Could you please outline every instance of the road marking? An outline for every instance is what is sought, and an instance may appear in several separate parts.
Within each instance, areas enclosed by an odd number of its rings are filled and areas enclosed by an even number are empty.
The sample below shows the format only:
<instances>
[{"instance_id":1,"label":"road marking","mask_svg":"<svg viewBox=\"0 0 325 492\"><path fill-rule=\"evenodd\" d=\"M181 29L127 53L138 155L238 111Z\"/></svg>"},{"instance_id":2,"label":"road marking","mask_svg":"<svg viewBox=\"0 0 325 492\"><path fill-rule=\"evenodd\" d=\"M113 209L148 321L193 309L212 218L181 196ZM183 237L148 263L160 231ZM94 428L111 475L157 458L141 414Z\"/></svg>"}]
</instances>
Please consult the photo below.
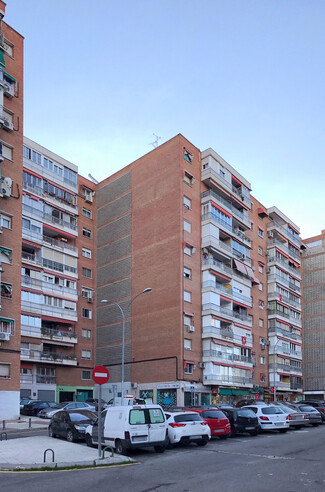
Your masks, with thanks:
<instances>
[{"instance_id":1,"label":"road marking","mask_svg":"<svg viewBox=\"0 0 325 492\"><path fill-rule=\"evenodd\" d=\"M247 453L233 452L228 451L216 450L216 452L225 454L242 455L246 456L263 458L275 460L295 460L295 458L289 457L278 456L270 455L264 455Z\"/></svg>"}]
</instances>

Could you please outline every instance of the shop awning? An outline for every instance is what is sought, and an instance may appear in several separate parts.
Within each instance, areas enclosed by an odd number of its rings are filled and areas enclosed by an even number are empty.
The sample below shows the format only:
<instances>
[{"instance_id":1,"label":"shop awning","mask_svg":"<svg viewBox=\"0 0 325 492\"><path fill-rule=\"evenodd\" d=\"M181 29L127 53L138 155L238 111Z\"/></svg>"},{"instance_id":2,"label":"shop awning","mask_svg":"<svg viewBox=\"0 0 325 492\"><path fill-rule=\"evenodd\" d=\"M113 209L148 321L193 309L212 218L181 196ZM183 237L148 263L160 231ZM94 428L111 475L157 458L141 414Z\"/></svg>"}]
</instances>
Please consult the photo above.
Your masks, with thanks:
<instances>
[{"instance_id":1,"label":"shop awning","mask_svg":"<svg viewBox=\"0 0 325 492\"><path fill-rule=\"evenodd\" d=\"M226 388L220 388L219 390L219 394L222 395L232 395L232 389Z\"/></svg>"}]
</instances>

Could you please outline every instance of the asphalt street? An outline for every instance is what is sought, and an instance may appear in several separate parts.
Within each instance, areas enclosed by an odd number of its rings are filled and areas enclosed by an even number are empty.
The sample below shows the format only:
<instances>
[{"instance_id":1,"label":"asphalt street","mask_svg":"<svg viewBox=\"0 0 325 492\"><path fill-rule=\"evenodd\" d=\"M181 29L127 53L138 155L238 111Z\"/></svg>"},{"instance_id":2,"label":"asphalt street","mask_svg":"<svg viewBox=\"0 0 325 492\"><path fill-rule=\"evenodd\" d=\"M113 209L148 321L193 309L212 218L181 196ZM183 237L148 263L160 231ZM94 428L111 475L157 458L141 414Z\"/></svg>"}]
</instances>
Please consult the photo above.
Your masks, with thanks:
<instances>
[{"instance_id":1,"label":"asphalt street","mask_svg":"<svg viewBox=\"0 0 325 492\"><path fill-rule=\"evenodd\" d=\"M157 454L151 450L133 451L131 457L137 460L137 464L99 469L79 470L55 472L35 472L0 473L0 488L2 492L16 492L20 490L27 492L63 492L67 491L90 492L114 491L125 492L193 492L202 491L207 492L219 490L223 492L273 492L278 490L282 492L325 491L325 469L324 465L325 445L325 425L315 428L308 428L283 434L273 433L263 434L256 437L244 436L224 441L218 440L210 441L206 447L200 449L194 445L188 447L168 450L163 454ZM85 444L74 444L78 446Z\"/></svg>"}]
</instances>

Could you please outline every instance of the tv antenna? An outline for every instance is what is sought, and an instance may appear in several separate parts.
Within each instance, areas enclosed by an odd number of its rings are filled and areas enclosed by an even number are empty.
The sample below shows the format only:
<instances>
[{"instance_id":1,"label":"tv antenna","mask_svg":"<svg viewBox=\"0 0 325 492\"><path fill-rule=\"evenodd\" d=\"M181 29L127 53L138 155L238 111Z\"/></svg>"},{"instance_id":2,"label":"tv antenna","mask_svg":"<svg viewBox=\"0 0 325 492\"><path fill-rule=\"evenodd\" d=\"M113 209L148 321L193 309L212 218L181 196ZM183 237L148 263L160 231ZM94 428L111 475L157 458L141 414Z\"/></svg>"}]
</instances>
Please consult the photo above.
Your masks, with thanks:
<instances>
[{"instance_id":1,"label":"tv antenna","mask_svg":"<svg viewBox=\"0 0 325 492\"><path fill-rule=\"evenodd\" d=\"M88 176L92 182L93 181L96 185L97 184L99 183L98 180L96 180L89 172Z\"/></svg>"},{"instance_id":2,"label":"tv antenna","mask_svg":"<svg viewBox=\"0 0 325 492\"><path fill-rule=\"evenodd\" d=\"M159 136L157 136L154 132L153 135L155 138L155 140L148 145L152 145L154 147L152 148L157 148L158 146L158 141L162 138Z\"/></svg>"}]
</instances>

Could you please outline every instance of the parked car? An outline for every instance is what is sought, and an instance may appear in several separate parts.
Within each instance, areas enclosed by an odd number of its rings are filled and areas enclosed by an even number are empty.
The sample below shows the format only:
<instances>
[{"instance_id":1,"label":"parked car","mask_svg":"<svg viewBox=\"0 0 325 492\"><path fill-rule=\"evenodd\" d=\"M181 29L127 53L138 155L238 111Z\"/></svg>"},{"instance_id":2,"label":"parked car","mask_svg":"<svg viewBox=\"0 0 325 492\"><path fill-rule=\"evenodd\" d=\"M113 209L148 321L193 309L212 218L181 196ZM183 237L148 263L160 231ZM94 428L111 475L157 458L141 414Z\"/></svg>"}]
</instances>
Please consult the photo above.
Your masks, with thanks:
<instances>
[{"instance_id":1,"label":"parked car","mask_svg":"<svg viewBox=\"0 0 325 492\"><path fill-rule=\"evenodd\" d=\"M248 399L244 399L239 401L235 404L235 407L240 408L244 406L251 405L267 405L267 403L266 402L262 400Z\"/></svg>"},{"instance_id":2,"label":"parked car","mask_svg":"<svg viewBox=\"0 0 325 492\"><path fill-rule=\"evenodd\" d=\"M168 433L166 419L161 406L157 405L126 405L124 406L110 406L102 412L101 419L103 430L103 440L104 444L113 447L117 454L126 454L128 449L142 447L153 447L158 454L164 452L167 442L167 435ZM99 441L98 432L98 420L93 425L88 426L86 430L86 442L88 446L97 445Z\"/></svg>"},{"instance_id":3,"label":"parked car","mask_svg":"<svg viewBox=\"0 0 325 492\"><path fill-rule=\"evenodd\" d=\"M40 410L45 409L50 409L56 406L56 402L44 401L36 401L34 400L29 403L24 405L21 411L22 414L30 416L34 416L37 415Z\"/></svg>"},{"instance_id":4,"label":"parked car","mask_svg":"<svg viewBox=\"0 0 325 492\"><path fill-rule=\"evenodd\" d=\"M190 411L196 412L207 422L210 428L211 432L211 437L218 437L221 439L226 439L230 435L231 431L231 427L228 419L223 411L216 408L194 408Z\"/></svg>"},{"instance_id":5,"label":"parked car","mask_svg":"<svg viewBox=\"0 0 325 492\"><path fill-rule=\"evenodd\" d=\"M88 410L93 412L97 411L95 407L84 402L63 402L59 404L57 404L52 408L46 408L41 411L38 413L38 417L44 418L48 418L48 419L52 418L55 413L60 410L72 410L81 409Z\"/></svg>"},{"instance_id":6,"label":"parked car","mask_svg":"<svg viewBox=\"0 0 325 492\"><path fill-rule=\"evenodd\" d=\"M98 410L98 404L99 400L96 398L88 398L90 399L86 399L85 402L86 403L90 405L95 407L96 411ZM101 408L102 410L108 406L108 403L102 399L101 400Z\"/></svg>"},{"instance_id":7,"label":"parked car","mask_svg":"<svg viewBox=\"0 0 325 492\"><path fill-rule=\"evenodd\" d=\"M20 400L20 409L23 409L24 405L26 405L32 402L40 401L38 400L34 400L30 398L24 398Z\"/></svg>"},{"instance_id":8,"label":"parked car","mask_svg":"<svg viewBox=\"0 0 325 492\"><path fill-rule=\"evenodd\" d=\"M299 429L303 426L305 426L309 424L309 414L305 412L300 411L296 408L290 405L290 403L285 402L281 402L275 401L277 402L272 402L273 405L278 406L287 414L287 419L289 422L289 427L292 428Z\"/></svg>"},{"instance_id":9,"label":"parked car","mask_svg":"<svg viewBox=\"0 0 325 492\"><path fill-rule=\"evenodd\" d=\"M323 400L308 400L306 399L296 403L302 404L306 404L311 406L317 409L320 413L322 417L322 421L324 424L325 420L325 401Z\"/></svg>"},{"instance_id":10,"label":"parked car","mask_svg":"<svg viewBox=\"0 0 325 492\"><path fill-rule=\"evenodd\" d=\"M244 433L248 433L253 436L255 436L259 433L260 427L259 423L258 418L253 411L245 408L223 408L222 411L227 417L229 421L231 428L231 438L238 434Z\"/></svg>"},{"instance_id":11,"label":"parked car","mask_svg":"<svg viewBox=\"0 0 325 492\"><path fill-rule=\"evenodd\" d=\"M280 407L272 405L249 405L241 408L251 409L257 416L259 420L260 427L262 431L271 430L277 430L282 433L288 432L289 424L289 419L287 419L287 416Z\"/></svg>"},{"instance_id":12,"label":"parked car","mask_svg":"<svg viewBox=\"0 0 325 492\"><path fill-rule=\"evenodd\" d=\"M165 412L166 419L168 427L168 444L174 445L177 444L188 444L192 442L196 443L199 446L205 446L211 437L211 432L208 423L204 420L201 417L197 412L187 411L181 411L179 412Z\"/></svg>"},{"instance_id":13,"label":"parked car","mask_svg":"<svg viewBox=\"0 0 325 492\"><path fill-rule=\"evenodd\" d=\"M322 424L322 417L320 413L317 409L310 405L298 403L299 404L293 404L292 406L300 411L308 414L309 422L312 426L317 426L321 424Z\"/></svg>"},{"instance_id":14,"label":"parked car","mask_svg":"<svg viewBox=\"0 0 325 492\"><path fill-rule=\"evenodd\" d=\"M54 438L58 436L63 437L70 442L73 442L77 440L84 440L87 427L96 421L96 414L87 410L61 410L55 413L52 418L48 428L48 432L49 436Z\"/></svg>"}]
</instances>

